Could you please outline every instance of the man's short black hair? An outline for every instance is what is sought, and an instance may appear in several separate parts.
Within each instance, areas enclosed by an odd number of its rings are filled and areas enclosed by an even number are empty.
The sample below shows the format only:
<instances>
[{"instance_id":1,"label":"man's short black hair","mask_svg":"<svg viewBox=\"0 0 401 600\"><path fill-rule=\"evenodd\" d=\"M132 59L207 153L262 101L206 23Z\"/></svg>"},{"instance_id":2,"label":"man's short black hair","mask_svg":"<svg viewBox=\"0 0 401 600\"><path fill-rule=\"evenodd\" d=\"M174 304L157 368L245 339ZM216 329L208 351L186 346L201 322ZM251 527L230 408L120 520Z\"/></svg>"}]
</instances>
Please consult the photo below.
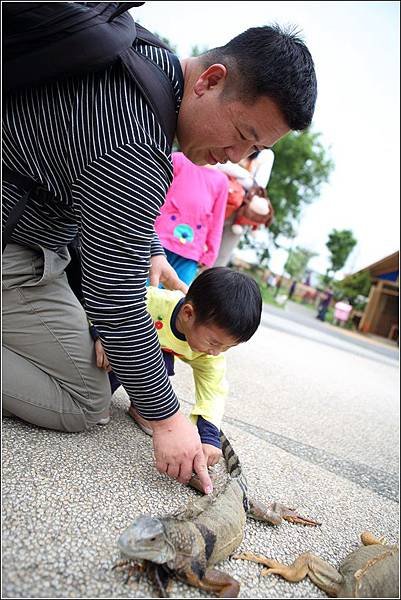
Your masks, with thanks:
<instances>
[{"instance_id":1,"label":"man's short black hair","mask_svg":"<svg viewBox=\"0 0 401 600\"><path fill-rule=\"evenodd\" d=\"M197 324L213 324L230 334L238 343L248 341L255 332L260 324L262 307L262 299L259 287L253 278L227 267L213 267L204 271L192 282L186 295L185 302L191 302L195 311L195 319Z\"/></svg>"},{"instance_id":2,"label":"man's short black hair","mask_svg":"<svg viewBox=\"0 0 401 600\"><path fill-rule=\"evenodd\" d=\"M205 67L215 63L225 64L230 72L230 66L235 74L233 79L228 79L228 95L237 93L238 97L241 101L252 103L262 96L267 96L275 102L291 130L303 130L310 125L314 112L317 94L317 84L313 60L307 47L293 27L285 30L278 25L251 28L232 39L224 46L210 50L201 56Z\"/></svg>"}]
</instances>

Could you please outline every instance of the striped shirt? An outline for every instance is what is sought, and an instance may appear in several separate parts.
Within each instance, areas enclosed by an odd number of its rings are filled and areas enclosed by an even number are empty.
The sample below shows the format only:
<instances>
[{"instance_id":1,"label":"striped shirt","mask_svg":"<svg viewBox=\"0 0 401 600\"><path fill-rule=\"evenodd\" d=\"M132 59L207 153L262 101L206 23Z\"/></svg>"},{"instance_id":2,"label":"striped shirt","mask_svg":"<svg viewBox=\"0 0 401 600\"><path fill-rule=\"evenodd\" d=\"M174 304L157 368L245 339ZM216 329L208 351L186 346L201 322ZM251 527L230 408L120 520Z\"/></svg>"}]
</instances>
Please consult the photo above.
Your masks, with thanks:
<instances>
[{"instance_id":1,"label":"striped shirt","mask_svg":"<svg viewBox=\"0 0 401 600\"><path fill-rule=\"evenodd\" d=\"M56 252L71 242L79 231L81 241L83 278L82 283L88 315L96 326L113 369L141 414L148 419L162 419L173 415L180 407L167 376L157 336L151 318L146 310L146 285L151 255L163 253L154 231L154 223L173 177L171 156L167 141L151 109L121 64L114 64L103 71L35 87L10 95L5 102L3 130L3 162L11 169L46 183L57 198L48 204L31 199L12 236L12 241L34 247L43 246ZM136 48L156 62L167 74L172 83L178 112L182 94L182 73L178 60L165 50L137 42ZM7 219L10 210L23 193L13 185L3 181L3 220Z\"/></svg>"}]
</instances>

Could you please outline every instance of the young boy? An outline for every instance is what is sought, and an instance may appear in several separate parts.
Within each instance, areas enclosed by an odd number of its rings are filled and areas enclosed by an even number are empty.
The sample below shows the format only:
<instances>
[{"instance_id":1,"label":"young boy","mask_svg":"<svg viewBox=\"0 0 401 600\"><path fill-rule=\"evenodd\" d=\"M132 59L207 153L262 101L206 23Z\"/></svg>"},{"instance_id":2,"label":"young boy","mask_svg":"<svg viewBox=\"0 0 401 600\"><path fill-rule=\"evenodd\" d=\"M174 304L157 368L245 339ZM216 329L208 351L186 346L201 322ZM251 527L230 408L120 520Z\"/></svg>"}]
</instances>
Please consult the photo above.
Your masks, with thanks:
<instances>
[{"instance_id":1,"label":"young boy","mask_svg":"<svg viewBox=\"0 0 401 600\"><path fill-rule=\"evenodd\" d=\"M150 287L147 291L147 309L153 319L163 353L169 375L174 375L173 362L175 357L190 365L193 370L195 389L195 404L190 414L190 418L197 426L208 466L215 464L221 456L220 429L228 388L226 380L226 361L223 353L230 348L250 339L260 325L262 300L259 288L255 281L248 276L226 267L216 267L205 270L192 283L185 296L182 292ZM129 410L130 415L147 434L153 434L149 422L136 411L135 406L131 406ZM107 366L101 354L101 346L97 345L98 366ZM119 387L115 377L111 377L112 388Z\"/></svg>"}]
</instances>

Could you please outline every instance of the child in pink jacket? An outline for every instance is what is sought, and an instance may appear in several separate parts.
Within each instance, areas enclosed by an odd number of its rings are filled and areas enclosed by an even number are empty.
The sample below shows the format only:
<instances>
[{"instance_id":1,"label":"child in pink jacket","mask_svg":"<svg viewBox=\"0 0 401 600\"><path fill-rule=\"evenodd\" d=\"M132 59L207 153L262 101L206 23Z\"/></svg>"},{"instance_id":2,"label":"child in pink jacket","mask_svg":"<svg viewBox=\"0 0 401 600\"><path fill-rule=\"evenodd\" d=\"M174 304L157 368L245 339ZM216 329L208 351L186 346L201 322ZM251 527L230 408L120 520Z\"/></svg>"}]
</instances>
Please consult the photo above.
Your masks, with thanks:
<instances>
[{"instance_id":1,"label":"child in pink jacket","mask_svg":"<svg viewBox=\"0 0 401 600\"><path fill-rule=\"evenodd\" d=\"M176 152L172 154L174 169L174 179L168 191L160 216L156 219L155 228L168 260L176 271L181 280L189 285L195 277L199 266L212 267L217 257L221 240L228 193L228 179L225 174L211 167L195 165L180 152Z\"/></svg>"}]
</instances>

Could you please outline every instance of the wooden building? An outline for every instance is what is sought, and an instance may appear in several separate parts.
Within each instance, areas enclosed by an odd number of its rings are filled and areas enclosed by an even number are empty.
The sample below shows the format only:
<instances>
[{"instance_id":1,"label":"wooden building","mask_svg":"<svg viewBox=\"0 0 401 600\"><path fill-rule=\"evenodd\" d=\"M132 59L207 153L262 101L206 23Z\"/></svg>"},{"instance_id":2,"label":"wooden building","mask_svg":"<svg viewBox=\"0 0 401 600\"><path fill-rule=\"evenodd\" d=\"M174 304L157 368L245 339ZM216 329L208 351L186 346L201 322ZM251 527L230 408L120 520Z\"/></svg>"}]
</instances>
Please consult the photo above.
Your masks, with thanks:
<instances>
[{"instance_id":1,"label":"wooden building","mask_svg":"<svg viewBox=\"0 0 401 600\"><path fill-rule=\"evenodd\" d=\"M372 285L367 304L363 313L358 327L361 332L369 333L398 341L399 313L399 253L398 251L359 271L368 271L372 279Z\"/></svg>"}]
</instances>

